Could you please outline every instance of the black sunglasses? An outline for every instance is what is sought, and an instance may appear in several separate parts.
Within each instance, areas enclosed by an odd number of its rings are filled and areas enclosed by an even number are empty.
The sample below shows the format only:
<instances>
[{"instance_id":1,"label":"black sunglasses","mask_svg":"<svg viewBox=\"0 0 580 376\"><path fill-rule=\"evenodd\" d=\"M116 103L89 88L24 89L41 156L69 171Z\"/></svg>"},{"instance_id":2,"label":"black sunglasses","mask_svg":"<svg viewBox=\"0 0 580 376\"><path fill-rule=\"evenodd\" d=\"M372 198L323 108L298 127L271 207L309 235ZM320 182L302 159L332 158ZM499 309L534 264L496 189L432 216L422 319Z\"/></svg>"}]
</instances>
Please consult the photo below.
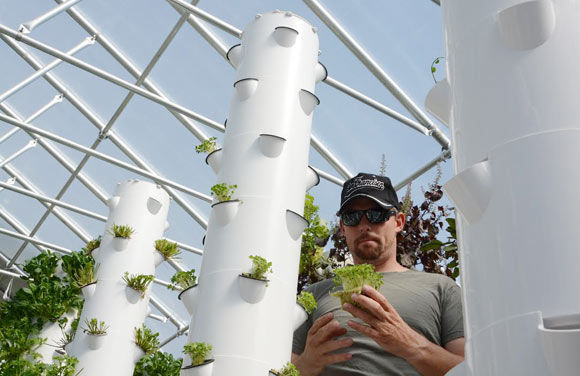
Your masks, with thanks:
<instances>
[{"instance_id":1,"label":"black sunglasses","mask_svg":"<svg viewBox=\"0 0 580 376\"><path fill-rule=\"evenodd\" d=\"M341 214L341 218L344 225L349 226L355 226L359 224L362 218L363 214L365 215L370 224L376 224L388 221L391 216L396 213L391 209L386 209L372 208L372 209L353 211L345 212Z\"/></svg>"}]
</instances>

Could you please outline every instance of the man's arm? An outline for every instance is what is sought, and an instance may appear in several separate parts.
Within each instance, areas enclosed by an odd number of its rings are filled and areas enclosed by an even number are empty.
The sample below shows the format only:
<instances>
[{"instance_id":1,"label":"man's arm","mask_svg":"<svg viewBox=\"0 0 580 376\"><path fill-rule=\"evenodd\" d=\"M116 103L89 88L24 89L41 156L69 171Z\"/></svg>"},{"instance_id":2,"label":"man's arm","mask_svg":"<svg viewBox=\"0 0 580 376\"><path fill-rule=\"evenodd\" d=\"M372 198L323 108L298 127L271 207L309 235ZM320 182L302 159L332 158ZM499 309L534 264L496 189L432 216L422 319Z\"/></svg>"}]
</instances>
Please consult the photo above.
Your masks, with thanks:
<instances>
[{"instance_id":1,"label":"man's arm","mask_svg":"<svg viewBox=\"0 0 580 376\"><path fill-rule=\"evenodd\" d=\"M372 339L385 350L408 361L415 369L425 376L436 376L443 375L463 360L463 354L464 338L459 338L451 341L443 348L431 342L414 330L402 319L394 308L384 296L369 286L364 285L362 294L353 294L353 301L365 308L366 312L350 304L345 304L343 308L366 323L367 325L360 324L352 320L347 321L349 326Z\"/></svg>"}]
</instances>

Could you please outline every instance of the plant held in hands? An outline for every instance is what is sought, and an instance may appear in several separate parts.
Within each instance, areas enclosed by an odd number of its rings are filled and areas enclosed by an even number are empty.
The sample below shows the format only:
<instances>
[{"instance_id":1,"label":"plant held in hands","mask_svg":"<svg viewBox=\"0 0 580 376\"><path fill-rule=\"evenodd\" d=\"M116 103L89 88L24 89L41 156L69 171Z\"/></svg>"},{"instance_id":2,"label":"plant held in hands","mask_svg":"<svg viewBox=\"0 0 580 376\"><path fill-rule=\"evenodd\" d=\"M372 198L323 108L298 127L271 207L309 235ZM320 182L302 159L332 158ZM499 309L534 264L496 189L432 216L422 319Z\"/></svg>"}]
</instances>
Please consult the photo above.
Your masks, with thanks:
<instances>
[{"instance_id":1,"label":"plant held in hands","mask_svg":"<svg viewBox=\"0 0 580 376\"><path fill-rule=\"evenodd\" d=\"M172 290L176 290L177 285L178 286L185 290L195 285L196 283L195 269L188 271L181 271L177 272L172 276L171 280L172 284L166 287Z\"/></svg>"},{"instance_id":2,"label":"plant held in hands","mask_svg":"<svg viewBox=\"0 0 580 376\"><path fill-rule=\"evenodd\" d=\"M165 239L159 239L155 241L155 249L163 255L166 260L171 258L174 259L180 254L180 251L177 246L177 243L171 242Z\"/></svg>"},{"instance_id":3,"label":"plant held in hands","mask_svg":"<svg viewBox=\"0 0 580 376\"><path fill-rule=\"evenodd\" d=\"M314 298L313 294L305 291L302 291L300 295L297 297L297 301L304 309L309 315L317 308L317 303L315 299Z\"/></svg>"},{"instance_id":4,"label":"plant held in hands","mask_svg":"<svg viewBox=\"0 0 580 376\"><path fill-rule=\"evenodd\" d=\"M195 149L197 153L205 153L209 154L216 150L217 148L216 137L212 137L208 139L203 141L200 145L196 146Z\"/></svg>"},{"instance_id":5,"label":"plant held in hands","mask_svg":"<svg viewBox=\"0 0 580 376\"><path fill-rule=\"evenodd\" d=\"M144 298L146 290L154 278L154 275L144 275L140 274L134 275L130 275L126 271L123 277L122 276L123 281L127 284L127 286L137 291L141 292L141 297Z\"/></svg>"},{"instance_id":6,"label":"plant held in hands","mask_svg":"<svg viewBox=\"0 0 580 376\"><path fill-rule=\"evenodd\" d=\"M183 353L191 357L193 367L194 366L204 364L205 361L210 359L210 355L213 347L209 344L202 342L190 342L192 343L187 343L184 347Z\"/></svg>"},{"instance_id":7,"label":"plant held in hands","mask_svg":"<svg viewBox=\"0 0 580 376\"><path fill-rule=\"evenodd\" d=\"M373 265L367 264L359 264L361 265L346 266L335 270L335 275L334 282L336 286L342 286L342 290L330 292L331 295L340 298L342 304L347 303L354 304L351 299L351 295L354 293L360 294L362 290L362 286L365 284L377 289L383 284L382 274L376 272Z\"/></svg>"},{"instance_id":8,"label":"plant held in hands","mask_svg":"<svg viewBox=\"0 0 580 376\"><path fill-rule=\"evenodd\" d=\"M141 348L145 354L149 355L155 353L159 348L160 343L158 339L159 333L153 333L153 331L145 326L144 323L141 328L135 328L134 336L135 344Z\"/></svg>"},{"instance_id":9,"label":"plant held in hands","mask_svg":"<svg viewBox=\"0 0 580 376\"><path fill-rule=\"evenodd\" d=\"M253 263L252 271L249 273L242 273L243 276L248 277L254 279L263 280L267 281L266 273L272 273L273 271L271 267L272 263L267 261L266 259L260 256L254 255L256 256L249 256Z\"/></svg>"},{"instance_id":10,"label":"plant held in hands","mask_svg":"<svg viewBox=\"0 0 580 376\"><path fill-rule=\"evenodd\" d=\"M279 370L273 370L275 369L270 370L270 373L280 376L300 376L300 372L295 366L295 365L290 362L287 362L285 366Z\"/></svg>"},{"instance_id":11,"label":"plant held in hands","mask_svg":"<svg viewBox=\"0 0 580 376\"><path fill-rule=\"evenodd\" d=\"M90 335L103 335L107 334L107 329L110 327L106 325L104 321L100 321L100 322L95 318L91 318L90 320L86 319L85 318L85 323L86 327L84 329L83 327L83 332Z\"/></svg>"},{"instance_id":12,"label":"plant held in hands","mask_svg":"<svg viewBox=\"0 0 580 376\"><path fill-rule=\"evenodd\" d=\"M211 187L211 194L215 196L218 200L218 202L222 202L232 200L233 195L237 186L238 185L229 185L229 186L225 183L219 183Z\"/></svg>"},{"instance_id":13,"label":"plant held in hands","mask_svg":"<svg viewBox=\"0 0 580 376\"><path fill-rule=\"evenodd\" d=\"M135 230L131 227L127 225L119 225L113 224L109 232L111 234L116 238L130 239L133 234L134 234Z\"/></svg>"}]
</instances>

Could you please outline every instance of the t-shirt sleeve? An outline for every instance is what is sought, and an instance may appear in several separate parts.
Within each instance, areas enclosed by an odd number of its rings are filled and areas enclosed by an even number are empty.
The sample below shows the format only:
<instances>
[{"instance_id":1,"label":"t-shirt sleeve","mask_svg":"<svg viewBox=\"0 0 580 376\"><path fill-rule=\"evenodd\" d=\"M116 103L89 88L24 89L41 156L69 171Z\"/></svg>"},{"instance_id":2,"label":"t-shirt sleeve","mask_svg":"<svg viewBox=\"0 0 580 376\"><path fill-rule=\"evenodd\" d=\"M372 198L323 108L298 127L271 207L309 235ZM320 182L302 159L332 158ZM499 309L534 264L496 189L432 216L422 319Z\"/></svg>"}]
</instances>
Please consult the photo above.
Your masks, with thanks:
<instances>
[{"instance_id":1,"label":"t-shirt sleeve","mask_svg":"<svg viewBox=\"0 0 580 376\"><path fill-rule=\"evenodd\" d=\"M307 334L311 326L311 321L310 317L294 332L293 339L292 352L296 354L301 354L304 350L306 344Z\"/></svg>"},{"instance_id":2,"label":"t-shirt sleeve","mask_svg":"<svg viewBox=\"0 0 580 376\"><path fill-rule=\"evenodd\" d=\"M460 287L454 281L449 281L444 291L444 294L442 302L442 314L441 337L443 346L453 339L464 337L463 317L461 295Z\"/></svg>"}]
</instances>

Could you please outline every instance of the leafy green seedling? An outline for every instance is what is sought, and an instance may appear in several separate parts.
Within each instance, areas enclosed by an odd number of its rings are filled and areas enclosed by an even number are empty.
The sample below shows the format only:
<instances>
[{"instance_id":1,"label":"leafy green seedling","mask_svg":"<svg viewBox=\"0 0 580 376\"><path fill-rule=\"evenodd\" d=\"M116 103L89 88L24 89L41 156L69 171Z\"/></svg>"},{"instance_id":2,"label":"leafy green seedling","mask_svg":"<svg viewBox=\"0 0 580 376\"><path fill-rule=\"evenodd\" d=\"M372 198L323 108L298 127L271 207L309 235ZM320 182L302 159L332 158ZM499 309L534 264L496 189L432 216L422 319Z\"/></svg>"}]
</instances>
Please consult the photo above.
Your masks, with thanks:
<instances>
[{"instance_id":1,"label":"leafy green seedling","mask_svg":"<svg viewBox=\"0 0 580 376\"><path fill-rule=\"evenodd\" d=\"M142 299L145 295L145 291L153 280L155 275L141 275L143 274L130 275L126 271L122 278L125 283L131 288L137 291L141 292Z\"/></svg>"},{"instance_id":2,"label":"leafy green seedling","mask_svg":"<svg viewBox=\"0 0 580 376\"><path fill-rule=\"evenodd\" d=\"M204 361L210 359L210 354L212 350L212 345L202 342L190 342L192 343L187 343L184 347L183 353L190 356L192 361L192 365L200 365L204 363Z\"/></svg>"},{"instance_id":3,"label":"leafy green seedling","mask_svg":"<svg viewBox=\"0 0 580 376\"><path fill-rule=\"evenodd\" d=\"M367 264L361 264L359 265L346 266L335 270L335 275L334 282L336 286L342 286L342 291L336 291L329 293L333 296L339 297L341 301L341 305L348 302L349 303L354 304L351 299L351 295L354 293L360 294L362 290L362 286L365 284L377 289L383 284L382 274L376 272L373 265Z\"/></svg>"},{"instance_id":4,"label":"leafy green seedling","mask_svg":"<svg viewBox=\"0 0 580 376\"><path fill-rule=\"evenodd\" d=\"M304 309L309 315L317 308L317 303L315 299L314 298L313 294L305 291L302 291L300 295L297 297L297 301Z\"/></svg>"},{"instance_id":5,"label":"leafy green seedling","mask_svg":"<svg viewBox=\"0 0 580 376\"><path fill-rule=\"evenodd\" d=\"M211 194L215 196L218 200L218 202L222 202L231 200L236 188L237 188L237 185L229 185L229 186L225 183L219 183L211 187Z\"/></svg>"},{"instance_id":6,"label":"leafy green seedling","mask_svg":"<svg viewBox=\"0 0 580 376\"><path fill-rule=\"evenodd\" d=\"M90 263L80 267L78 270L74 271L72 277L76 286L80 288L84 287L97 281L96 276L100 264L94 264Z\"/></svg>"},{"instance_id":7,"label":"leafy green seedling","mask_svg":"<svg viewBox=\"0 0 580 376\"><path fill-rule=\"evenodd\" d=\"M155 249L163 255L166 260L171 258L175 259L180 253L180 251L177 247L177 243L171 242L165 239L159 239L155 241Z\"/></svg>"},{"instance_id":8,"label":"leafy green seedling","mask_svg":"<svg viewBox=\"0 0 580 376\"><path fill-rule=\"evenodd\" d=\"M295 366L295 365L290 362L287 362L285 366L279 370L275 370L273 369L269 372L279 376L300 376L300 372Z\"/></svg>"},{"instance_id":9,"label":"leafy green seedling","mask_svg":"<svg viewBox=\"0 0 580 376\"><path fill-rule=\"evenodd\" d=\"M86 245L82 250L89 255L91 255L94 250L100 247L101 241L101 236L96 237L98 238L93 239L86 244Z\"/></svg>"},{"instance_id":10,"label":"leafy green seedling","mask_svg":"<svg viewBox=\"0 0 580 376\"><path fill-rule=\"evenodd\" d=\"M158 339L159 333L153 333L153 331L145 326L144 323L141 328L135 328L134 336L135 344L141 348L145 354L152 354L156 352L159 348L160 343Z\"/></svg>"},{"instance_id":11,"label":"leafy green seedling","mask_svg":"<svg viewBox=\"0 0 580 376\"><path fill-rule=\"evenodd\" d=\"M271 273L273 272L271 267L272 263L267 261L266 259L260 256L254 255L256 256L249 256L253 263L252 271L249 273L242 273L242 275L253 279L267 280L266 273Z\"/></svg>"},{"instance_id":12,"label":"leafy green seedling","mask_svg":"<svg viewBox=\"0 0 580 376\"><path fill-rule=\"evenodd\" d=\"M172 284L168 286L168 288L175 291L177 286L181 287L184 290L195 285L196 283L195 269L193 269L189 271L181 271L177 272L172 276L171 280Z\"/></svg>"},{"instance_id":13,"label":"leafy green seedling","mask_svg":"<svg viewBox=\"0 0 580 376\"><path fill-rule=\"evenodd\" d=\"M217 149L216 137L212 137L208 139L203 141L200 145L196 146L195 149L197 153L207 153L207 154L211 153Z\"/></svg>"},{"instance_id":14,"label":"leafy green seedling","mask_svg":"<svg viewBox=\"0 0 580 376\"><path fill-rule=\"evenodd\" d=\"M111 234L116 238L119 238L130 239L133 234L134 234L135 230L131 227L127 225L119 225L113 224L109 232Z\"/></svg>"},{"instance_id":15,"label":"leafy green seedling","mask_svg":"<svg viewBox=\"0 0 580 376\"><path fill-rule=\"evenodd\" d=\"M107 329L110 327L106 325L104 321L100 321L100 322L95 318L91 318L90 320L86 319L85 318L85 322L86 328L83 328L83 332L90 335L103 335L107 334Z\"/></svg>"}]
</instances>

